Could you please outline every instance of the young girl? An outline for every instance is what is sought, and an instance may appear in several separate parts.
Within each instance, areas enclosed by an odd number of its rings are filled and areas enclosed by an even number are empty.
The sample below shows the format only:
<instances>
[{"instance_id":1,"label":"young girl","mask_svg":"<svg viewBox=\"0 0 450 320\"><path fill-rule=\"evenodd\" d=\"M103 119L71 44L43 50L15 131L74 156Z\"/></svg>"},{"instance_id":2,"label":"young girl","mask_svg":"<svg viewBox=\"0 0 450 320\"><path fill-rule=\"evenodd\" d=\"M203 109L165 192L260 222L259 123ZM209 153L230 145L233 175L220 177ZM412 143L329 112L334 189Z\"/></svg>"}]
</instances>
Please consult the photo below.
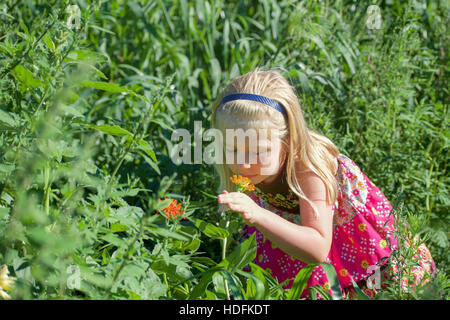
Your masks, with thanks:
<instances>
[{"instance_id":1,"label":"young girl","mask_svg":"<svg viewBox=\"0 0 450 320\"><path fill-rule=\"evenodd\" d=\"M221 93L214 105L212 115L212 126L226 135L229 129L255 130L266 129L269 133L265 138L258 136L256 163L231 163L217 166L223 191L218 197L218 202L241 214L246 224L246 237L256 232L257 252L255 263L265 269L280 282L291 279L285 288L289 288L298 272L308 264L326 262L332 264L336 271L343 294L352 294L352 280L361 284L374 272L381 259L389 256L396 243L392 233L393 229L392 207L384 195L357 166L351 159L340 153L336 146L326 137L307 128L296 93L285 78L277 72L256 70L237 78ZM226 191L234 190L229 177L235 174L247 177L255 186L255 190L249 194ZM417 272L419 281L424 272L435 272L435 267L428 250L423 244L419 253L422 259ZM320 285L331 293L329 281L322 267L317 265L308 282L308 286ZM241 151L248 154L253 146L245 145L245 150L239 150L229 139L224 149L228 156ZM306 288L301 297L309 297Z\"/></svg>"}]
</instances>

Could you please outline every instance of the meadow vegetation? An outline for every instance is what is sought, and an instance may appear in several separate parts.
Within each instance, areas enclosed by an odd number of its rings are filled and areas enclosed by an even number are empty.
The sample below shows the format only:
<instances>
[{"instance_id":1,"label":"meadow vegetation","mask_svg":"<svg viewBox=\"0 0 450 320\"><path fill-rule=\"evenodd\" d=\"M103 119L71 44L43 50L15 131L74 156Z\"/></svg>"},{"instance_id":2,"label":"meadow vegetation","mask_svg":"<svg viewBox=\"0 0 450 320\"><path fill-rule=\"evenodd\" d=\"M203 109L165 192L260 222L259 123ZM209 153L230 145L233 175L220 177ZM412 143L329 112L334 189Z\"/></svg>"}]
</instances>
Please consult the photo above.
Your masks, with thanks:
<instances>
[{"instance_id":1,"label":"meadow vegetation","mask_svg":"<svg viewBox=\"0 0 450 320\"><path fill-rule=\"evenodd\" d=\"M381 297L387 299L449 299L448 210L449 204L449 91L449 7L446 1L373 1L175 0L171 1L9 0L0 3L0 265L6 265L15 282L8 292L12 299L227 299L227 292L235 299L298 299L313 266L300 271L291 290L285 290L264 270L252 263L257 250L254 236L241 244L238 234L243 221L217 213L218 176L210 164L175 164L170 160L171 134L176 127L193 131L194 121L202 121L204 130L208 128L212 103L223 86L233 78L256 67L279 69L296 89L309 126L330 138L342 153L353 159L395 206L395 214L430 248L440 274L426 286L408 294L394 285ZM369 28L367 8L372 4L379 5L382 21L380 29ZM397 254L414 263L407 249L402 246ZM327 274L336 281L335 271L326 264ZM342 296L333 281L333 298ZM71 10L75 4L80 10L79 20ZM332 298L320 288L314 289L325 298ZM241 271L248 264L251 271Z\"/></svg>"}]
</instances>

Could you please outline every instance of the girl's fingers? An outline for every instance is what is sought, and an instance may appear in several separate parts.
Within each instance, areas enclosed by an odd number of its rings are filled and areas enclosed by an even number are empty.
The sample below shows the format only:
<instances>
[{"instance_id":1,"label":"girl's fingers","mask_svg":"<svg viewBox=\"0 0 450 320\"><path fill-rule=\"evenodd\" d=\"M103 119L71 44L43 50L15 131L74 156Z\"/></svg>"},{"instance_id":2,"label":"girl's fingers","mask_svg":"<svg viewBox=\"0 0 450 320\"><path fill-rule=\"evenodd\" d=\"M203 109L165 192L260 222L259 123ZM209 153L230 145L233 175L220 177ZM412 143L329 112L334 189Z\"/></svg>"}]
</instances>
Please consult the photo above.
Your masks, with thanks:
<instances>
[{"instance_id":1,"label":"girl's fingers","mask_svg":"<svg viewBox=\"0 0 450 320\"><path fill-rule=\"evenodd\" d=\"M216 198L218 199L218 203L226 203L230 202L231 199L229 199L231 198L223 194L221 194Z\"/></svg>"},{"instance_id":2,"label":"girl's fingers","mask_svg":"<svg viewBox=\"0 0 450 320\"><path fill-rule=\"evenodd\" d=\"M222 196L224 195L227 194L230 194L225 190L223 190L221 194L218 195L218 196L219 203L223 203L220 201L226 198Z\"/></svg>"},{"instance_id":3,"label":"girl's fingers","mask_svg":"<svg viewBox=\"0 0 450 320\"><path fill-rule=\"evenodd\" d=\"M227 196L222 194L218 196L218 203L223 204L227 204L229 206L235 204L236 202L234 198Z\"/></svg>"},{"instance_id":4,"label":"girl's fingers","mask_svg":"<svg viewBox=\"0 0 450 320\"><path fill-rule=\"evenodd\" d=\"M237 192L228 193L230 192L224 191L226 192L219 195L217 196L223 199L243 199L247 197L248 196L243 193Z\"/></svg>"},{"instance_id":5,"label":"girl's fingers","mask_svg":"<svg viewBox=\"0 0 450 320\"><path fill-rule=\"evenodd\" d=\"M240 212L242 208L241 207L240 205L233 203L229 203L228 205L229 209L236 212Z\"/></svg>"},{"instance_id":6,"label":"girl's fingers","mask_svg":"<svg viewBox=\"0 0 450 320\"><path fill-rule=\"evenodd\" d=\"M225 189L223 192L226 192L219 195L218 196L219 203L223 203L225 200L225 202L230 200L233 199L233 194L228 193Z\"/></svg>"},{"instance_id":7,"label":"girl's fingers","mask_svg":"<svg viewBox=\"0 0 450 320\"><path fill-rule=\"evenodd\" d=\"M218 198L218 202L223 204L226 203L231 203L233 200L231 198L225 197L219 195Z\"/></svg>"}]
</instances>

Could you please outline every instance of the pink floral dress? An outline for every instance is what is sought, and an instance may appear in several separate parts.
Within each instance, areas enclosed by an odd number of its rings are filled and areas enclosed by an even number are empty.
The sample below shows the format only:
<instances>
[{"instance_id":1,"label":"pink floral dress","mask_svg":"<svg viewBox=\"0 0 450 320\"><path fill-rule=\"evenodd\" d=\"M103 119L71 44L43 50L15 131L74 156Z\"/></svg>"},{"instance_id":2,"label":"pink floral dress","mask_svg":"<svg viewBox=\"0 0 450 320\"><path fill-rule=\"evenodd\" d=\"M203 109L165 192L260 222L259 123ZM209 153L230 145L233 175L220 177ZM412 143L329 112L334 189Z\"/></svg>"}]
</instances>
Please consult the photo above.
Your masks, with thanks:
<instances>
[{"instance_id":1,"label":"pink floral dress","mask_svg":"<svg viewBox=\"0 0 450 320\"><path fill-rule=\"evenodd\" d=\"M338 196L332 207L334 219L333 238L331 248L326 261L335 267L341 289L344 293L352 287L352 279L357 283L371 275L382 258L390 256L392 250L396 248L396 242L392 235L393 227L393 220L390 214L392 207L384 195L357 166L353 161L341 154L337 157L338 167L337 177L339 184ZM289 288L298 272L307 264L286 254L267 239L254 227L245 227L243 236L247 237L256 232L257 252L255 263L267 271L281 283L288 279L292 279L284 288ZM287 209L298 207L298 199L290 191L288 195L280 195L264 194L258 188L249 195L258 205L273 212L294 223L301 224L300 214L290 213ZM329 279L321 266L316 266L308 282L308 287L320 285L331 293ZM423 245L421 256L427 256L421 271L433 272L436 268L427 248ZM300 298L308 298L308 291L306 287Z\"/></svg>"}]
</instances>

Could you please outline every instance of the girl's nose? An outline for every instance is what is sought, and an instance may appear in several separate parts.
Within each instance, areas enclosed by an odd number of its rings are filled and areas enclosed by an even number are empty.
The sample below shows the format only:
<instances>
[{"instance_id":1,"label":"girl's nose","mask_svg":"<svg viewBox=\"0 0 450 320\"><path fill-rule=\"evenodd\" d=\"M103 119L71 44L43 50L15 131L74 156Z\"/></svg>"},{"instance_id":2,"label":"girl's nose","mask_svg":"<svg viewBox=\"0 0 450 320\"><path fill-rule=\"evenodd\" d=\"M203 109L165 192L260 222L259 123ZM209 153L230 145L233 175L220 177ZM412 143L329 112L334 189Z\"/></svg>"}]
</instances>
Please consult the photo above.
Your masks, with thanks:
<instances>
[{"instance_id":1,"label":"girl's nose","mask_svg":"<svg viewBox=\"0 0 450 320\"><path fill-rule=\"evenodd\" d=\"M251 167L251 164L247 162L243 164L241 164L238 166L246 169L247 169Z\"/></svg>"}]
</instances>

